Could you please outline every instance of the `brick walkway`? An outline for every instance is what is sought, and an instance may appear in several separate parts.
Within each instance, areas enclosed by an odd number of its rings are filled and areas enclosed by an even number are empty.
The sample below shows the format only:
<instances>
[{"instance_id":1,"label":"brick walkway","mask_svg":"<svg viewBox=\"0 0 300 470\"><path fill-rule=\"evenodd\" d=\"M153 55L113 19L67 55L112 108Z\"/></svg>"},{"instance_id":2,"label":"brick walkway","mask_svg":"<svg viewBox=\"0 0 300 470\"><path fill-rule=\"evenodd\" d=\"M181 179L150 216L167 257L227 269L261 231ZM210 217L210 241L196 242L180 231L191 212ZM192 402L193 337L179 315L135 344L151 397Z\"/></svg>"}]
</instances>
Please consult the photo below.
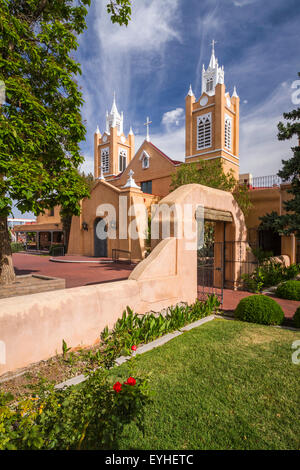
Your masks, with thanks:
<instances>
[{"instance_id":1,"label":"brick walkway","mask_svg":"<svg viewBox=\"0 0 300 470\"><path fill-rule=\"evenodd\" d=\"M227 289L224 289L223 305L223 309L228 311L231 310L231 311L235 309L241 299L248 296L253 295L252 293L240 291L235 291ZM280 304L284 312L286 318L292 318L296 310L300 305L299 301L296 301L281 299L271 296L279 304Z\"/></svg>"},{"instance_id":2,"label":"brick walkway","mask_svg":"<svg viewBox=\"0 0 300 470\"><path fill-rule=\"evenodd\" d=\"M49 261L50 256L41 256L18 253L14 253L13 258L16 275L33 273L52 276L66 279L66 287L69 288L127 279L135 265L128 265L124 263L113 263L99 264L95 263L96 258L76 257L64 257L64 259L90 261L90 263L58 263ZM224 289L223 308L226 311L233 311L236 307L241 299L253 294L247 292ZM286 317L291 319L300 303L295 301L280 299L273 297L282 307Z\"/></svg>"},{"instance_id":3,"label":"brick walkway","mask_svg":"<svg viewBox=\"0 0 300 470\"><path fill-rule=\"evenodd\" d=\"M86 263L58 263L49 261L50 256L41 256L19 253L15 253L13 256L15 271L17 275L28 274L41 274L66 279L66 287L69 288L95 284L112 281L127 279L134 266L123 263L114 263L98 264L94 262ZM96 261L96 258L82 258L82 260Z\"/></svg>"}]
</instances>

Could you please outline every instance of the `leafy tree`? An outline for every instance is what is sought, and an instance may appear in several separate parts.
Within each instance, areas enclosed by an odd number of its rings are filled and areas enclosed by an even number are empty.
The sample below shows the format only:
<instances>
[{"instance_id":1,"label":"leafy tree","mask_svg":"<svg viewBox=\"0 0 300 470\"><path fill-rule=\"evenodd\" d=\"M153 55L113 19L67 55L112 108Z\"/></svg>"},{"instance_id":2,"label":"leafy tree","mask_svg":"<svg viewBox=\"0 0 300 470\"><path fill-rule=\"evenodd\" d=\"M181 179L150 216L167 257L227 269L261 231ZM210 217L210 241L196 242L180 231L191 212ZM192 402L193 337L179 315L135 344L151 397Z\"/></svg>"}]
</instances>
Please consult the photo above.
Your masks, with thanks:
<instances>
[{"instance_id":1,"label":"leafy tree","mask_svg":"<svg viewBox=\"0 0 300 470\"><path fill-rule=\"evenodd\" d=\"M289 121L285 124L281 122L278 125L278 140L288 140L295 136L298 138L298 146L292 147L293 156L288 160L282 160L283 168L278 172L278 176L285 182L291 182L291 187L286 191L293 196L287 201L283 202L286 214L280 215L275 211L260 218L261 222L260 227L261 230L268 229L278 233L281 235L289 235L294 233L296 236L300 238L300 155L300 107L288 113L283 113L284 119Z\"/></svg>"},{"instance_id":2,"label":"leafy tree","mask_svg":"<svg viewBox=\"0 0 300 470\"><path fill-rule=\"evenodd\" d=\"M77 36L81 34L86 27L85 19L90 0L0 0L0 87L6 91L5 102L0 103L0 284L12 283L15 278L11 256L7 217L11 211L13 200L21 212L31 211L37 215L54 206L61 205L62 214L80 214L80 200L88 195L87 186L76 170L83 160L78 145L85 138L85 130L80 111L83 100L75 79L76 74L81 74L80 66L71 55L78 47ZM108 2L107 8L113 22L127 25L130 18L131 4L130 0L117 0Z\"/></svg>"},{"instance_id":3,"label":"leafy tree","mask_svg":"<svg viewBox=\"0 0 300 470\"><path fill-rule=\"evenodd\" d=\"M249 198L248 189L246 185L239 185L234 177L233 172L225 173L223 169L222 162L218 160L211 161L201 160L196 162L188 163L181 165L177 171L172 176L171 189L175 189L182 185L187 184L195 183L222 190L231 192L242 210L246 216L252 205Z\"/></svg>"},{"instance_id":4,"label":"leafy tree","mask_svg":"<svg viewBox=\"0 0 300 470\"><path fill-rule=\"evenodd\" d=\"M65 246L66 251L67 251L69 242L69 238L71 227L73 212L67 207L68 208L61 207L60 211L60 215L65 236L64 244ZM91 172L86 175L83 171L82 173L78 172L79 176L82 180L82 184L86 187L87 194L90 195L90 194L95 182L94 177Z\"/></svg>"},{"instance_id":5,"label":"leafy tree","mask_svg":"<svg viewBox=\"0 0 300 470\"><path fill-rule=\"evenodd\" d=\"M127 26L130 19L131 19L130 14L131 16L131 0L114 0L116 1L111 0L107 5L107 10L108 12L111 16L111 21L114 23L118 23L121 25L125 24Z\"/></svg>"}]
</instances>

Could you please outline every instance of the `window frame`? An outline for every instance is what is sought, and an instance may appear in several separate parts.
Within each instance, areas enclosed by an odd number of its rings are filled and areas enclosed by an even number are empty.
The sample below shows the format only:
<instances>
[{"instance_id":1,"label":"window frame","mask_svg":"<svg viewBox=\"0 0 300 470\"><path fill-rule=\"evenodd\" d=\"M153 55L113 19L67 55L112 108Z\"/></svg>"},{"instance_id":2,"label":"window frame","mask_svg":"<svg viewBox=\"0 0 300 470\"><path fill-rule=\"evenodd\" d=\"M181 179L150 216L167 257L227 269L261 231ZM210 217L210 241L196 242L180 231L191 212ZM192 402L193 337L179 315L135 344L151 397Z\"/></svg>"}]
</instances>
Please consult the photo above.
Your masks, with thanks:
<instances>
[{"instance_id":1,"label":"window frame","mask_svg":"<svg viewBox=\"0 0 300 470\"><path fill-rule=\"evenodd\" d=\"M125 170L127 166L127 149L126 149L119 147L119 171L121 172L125 171ZM121 164L121 160L122 158L122 162ZM124 163L125 160L125 165Z\"/></svg>"},{"instance_id":2,"label":"window frame","mask_svg":"<svg viewBox=\"0 0 300 470\"><path fill-rule=\"evenodd\" d=\"M209 148L213 147L212 146L212 112L204 114L198 116L197 119L197 150L201 150ZM200 136L200 126L204 126L201 130L202 134ZM207 124L208 122L209 126ZM202 145L201 143L202 140Z\"/></svg>"},{"instance_id":3,"label":"window frame","mask_svg":"<svg viewBox=\"0 0 300 470\"><path fill-rule=\"evenodd\" d=\"M102 165L103 173L107 173L109 172L110 164L110 156L109 147L104 147L106 148L101 148L101 159L100 170Z\"/></svg>"}]
</instances>

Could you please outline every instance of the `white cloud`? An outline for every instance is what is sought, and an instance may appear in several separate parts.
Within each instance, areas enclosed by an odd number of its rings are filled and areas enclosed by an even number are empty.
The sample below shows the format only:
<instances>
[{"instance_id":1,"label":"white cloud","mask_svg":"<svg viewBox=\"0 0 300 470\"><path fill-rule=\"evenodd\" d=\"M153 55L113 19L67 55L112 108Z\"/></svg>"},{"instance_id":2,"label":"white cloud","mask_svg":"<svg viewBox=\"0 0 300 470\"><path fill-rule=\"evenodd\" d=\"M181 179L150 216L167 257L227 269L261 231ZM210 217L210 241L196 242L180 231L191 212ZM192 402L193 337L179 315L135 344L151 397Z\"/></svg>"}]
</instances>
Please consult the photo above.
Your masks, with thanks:
<instances>
[{"instance_id":1,"label":"white cloud","mask_svg":"<svg viewBox=\"0 0 300 470\"><path fill-rule=\"evenodd\" d=\"M252 4L258 1L259 0L233 0L233 4L238 7L242 7L247 5Z\"/></svg>"},{"instance_id":2,"label":"white cloud","mask_svg":"<svg viewBox=\"0 0 300 470\"><path fill-rule=\"evenodd\" d=\"M112 100L113 91L117 91L117 102L122 108L128 120L137 114L140 97L136 92L136 82L142 79L144 83L143 93L145 100L153 94L155 90L160 88L165 72L165 48L168 42L173 40L182 41L177 27L178 17L178 6L179 0L164 0L163 8L160 0L153 0L149 2L145 0L140 0L133 3L132 12L132 18L127 27L112 24L106 10L106 2L98 1L95 5L96 18L94 22L95 36L98 43L98 50L97 55L89 66L93 83L91 89L95 99L95 81L99 83L97 97L98 110L101 110L103 118L105 110Z\"/></svg>"},{"instance_id":3,"label":"white cloud","mask_svg":"<svg viewBox=\"0 0 300 470\"><path fill-rule=\"evenodd\" d=\"M174 126L178 127L184 118L184 109L182 108L177 108L175 109L164 113L162 119L162 124L168 129L169 129Z\"/></svg>"},{"instance_id":4,"label":"white cloud","mask_svg":"<svg viewBox=\"0 0 300 470\"><path fill-rule=\"evenodd\" d=\"M291 147L296 144L296 140L284 141L278 141L277 136L277 125L279 121L284 121L281 110L288 111L294 107L291 101L291 90L290 85L286 83L282 83L277 88L267 99L242 117L240 124L240 153L241 173L249 172L256 176L260 176L272 174L276 174L281 167L281 160L290 158L292 156Z\"/></svg>"}]
</instances>

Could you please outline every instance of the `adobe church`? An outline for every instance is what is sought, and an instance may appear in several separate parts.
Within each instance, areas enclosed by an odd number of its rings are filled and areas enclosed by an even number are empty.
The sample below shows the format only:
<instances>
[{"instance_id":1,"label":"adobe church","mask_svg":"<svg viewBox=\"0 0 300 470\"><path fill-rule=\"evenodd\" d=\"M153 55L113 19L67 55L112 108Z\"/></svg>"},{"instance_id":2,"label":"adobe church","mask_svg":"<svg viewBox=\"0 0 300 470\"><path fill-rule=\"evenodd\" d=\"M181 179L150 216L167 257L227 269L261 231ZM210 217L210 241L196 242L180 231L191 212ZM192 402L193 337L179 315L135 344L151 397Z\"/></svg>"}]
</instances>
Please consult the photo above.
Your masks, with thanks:
<instances>
[{"instance_id":1,"label":"adobe church","mask_svg":"<svg viewBox=\"0 0 300 470\"><path fill-rule=\"evenodd\" d=\"M81 215L77 217L73 216L69 241L68 254L101 257L111 257L115 251L130 253L131 259L139 260L144 258L147 247L145 237L141 236L135 241L120 233L119 222L125 208L144 206L150 215L151 206L170 193L171 177L183 163L168 156L151 142L149 128L150 122L148 117L146 139L135 153L135 137L131 127L127 137L124 133L124 115L118 111L114 95L111 111L106 113L106 128L102 135L98 127L94 135L94 172L95 184L91 192L91 197L81 201ZM251 175L239 175L239 108L240 100L235 87L232 94L226 91L224 67L219 65L213 41L210 61L207 70L203 64L202 75L202 92L197 101L191 86L185 100L185 163L203 160L221 160L225 172L232 171L238 181L246 182L251 187ZM283 209L282 202L289 196L286 192L287 185L278 185L278 187L261 188L255 192L250 191L250 198L255 203L246 221L258 238L259 216L276 209L280 213ZM48 243L56 243L63 232L58 207L55 209L38 217L37 224L30 226L30 232L37 232L37 245L41 245L41 240L48 236ZM294 237L278 237L275 254L289 254L292 263L296 261L297 242ZM97 227L105 215L97 213L97 207L104 204L111 204L114 208L114 214L105 214L106 230L113 230L114 237L109 236L106 240L100 240L97 236ZM140 215L133 210L127 219L128 225L134 218L138 222ZM146 231L147 227L141 229Z\"/></svg>"}]
</instances>

